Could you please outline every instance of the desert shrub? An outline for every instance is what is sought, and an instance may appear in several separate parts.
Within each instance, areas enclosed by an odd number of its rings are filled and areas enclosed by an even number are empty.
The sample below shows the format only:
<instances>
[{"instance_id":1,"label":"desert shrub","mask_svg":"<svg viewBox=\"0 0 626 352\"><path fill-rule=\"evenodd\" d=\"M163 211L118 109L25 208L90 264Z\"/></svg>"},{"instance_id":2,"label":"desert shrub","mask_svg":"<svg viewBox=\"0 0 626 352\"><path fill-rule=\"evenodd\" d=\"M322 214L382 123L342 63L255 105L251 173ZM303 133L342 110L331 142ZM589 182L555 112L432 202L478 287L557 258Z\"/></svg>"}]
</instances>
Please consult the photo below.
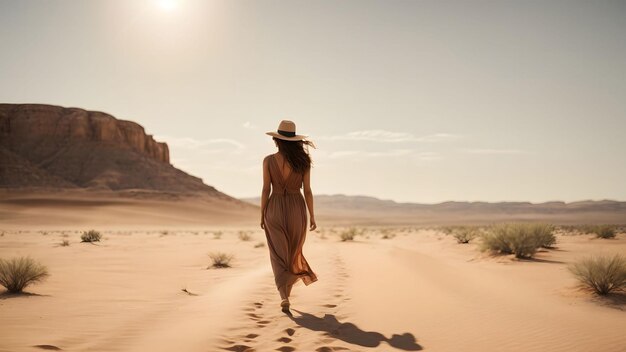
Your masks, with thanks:
<instances>
[{"instance_id":1,"label":"desert shrub","mask_svg":"<svg viewBox=\"0 0 626 352\"><path fill-rule=\"evenodd\" d=\"M460 226L451 231L452 236L456 239L458 243L463 244L469 243L470 241L479 236L480 233L478 228L473 226Z\"/></svg>"},{"instance_id":2,"label":"desert shrub","mask_svg":"<svg viewBox=\"0 0 626 352\"><path fill-rule=\"evenodd\" d=\"M384 239L391 239L395 237L395 235L392 231L391 229L386 228L381 230L382 236L381 238Z\"/></svg>"},{"instance_id":3,"label":"desert shrub","mask_svg":"<svg viewBox=\"0 0 626 352\"><path fill-rule=\"evenodd\" d=\"M85 232L81 235L81 241L84 242L95 242L100 241L101 237L102 237L100 233L94 230L90 230Z\"/></svg>"},{"instance_id":4,"label":"desert shrub","mask_svg":"<svg viewBox=\"0 0 626 352\"><path fill-rule=\"evenodd\" d=\"M223 233L222 231L216 231L213 233L214 239L220 239Z\"/></svg>"},{"instance_id":5,"label":"desert shrub","mask_svg":"<svg viewBox=\"0 0 626 352\"><path fill-rule=\"evenodd\" d=\"M552 224L529 224L530 229L536 237L540 247L547 248L553 248L556 243L556 238L554 234L555 228Z\"/></svg>"},{"instance_id":6,"label":"desert shrub","mask_svg":"<svg viewBox=\"0 0 626 352\"><path fill-rule=\"evenodd\" d=\"M161 236L166 236L170 233L168 231L161 231Z\"/></svg>"},{"instance_id":7,"label":"desert shrub","mask_svg":"<svg viewBox=\"0 0 626 352\"><path fill-rule=\"evenodd\" d=\"M576 277L581 283L601 295L607 294L613 291L620 290L626 288L626 258L619 254L611 256L588 257L572 264L568 268Z\"/></svg>"},{"instance_id":8,"label":"desert shrub","mask_svg":"<svg viewBox=\"0 0 626 352\"><path fill-rule=\"evenodd\" d=\"M357 228L352 227L340 233L341 242L342 241L350 241L354 240L354 237L360 234Z\"/></svg>"},{"instance_id":9,"label":"desert shrub","mask_svg":"<svg viewBox=\"0 0 626 352\"><path fill-rule=\"evenodd\" d=\"M484 251L488 251L496 253L505 254L512 254L513 252L510 239L511 235L510 226L509 224L499 224L491 227L482 237L481 249Z\"/></svg>"},{"instance_id":10,"label":"desert shrub","mask_svg":"<svg viewBox=\"0 0 626 352\"><path fill-rule=\"evenodd\" d=\"M514 230L514 235L510 237L511 248L516 258L529 258L533 257L537 250L537 249L541 247L538 238L536 238L532 232L521 229Z\"/></svg>"},{"instance_id":11,"label":"desert shrub","mask_svg":"<svg viewBox=\"0 0 626 352\"><path fill-rule=\"evenodd\" d=\"M616 237L616 227L612 225L596 225L598 226L593 226L588 229L588 233L593 233L595 234L597 238L602 238L607 239Z\"/></svg>"},{"instance_id":12,"label":"desert shrub","mask_svg":"<svg viewBox=\"0 0 626 352\"><path fill-rule=\"evenodd\" d=\"M239 231L238 236L241 241L250 241L252 239L250 235L247 231Z\"/></svg>"},{"instance_id":13,"label":"desert shrub","mask_svg":"<svg viewBox=\"0 0 626 352\"><path fill-rule=\"evenodd\" d=\"M265 243L263 242L257 242L259 243L255 244L254 248L261 248L265 246Z\"/></svg>"},{"instance_id":14,"label":"desert shrub","mask_svg":"<svg viewBox=\"0 0 626 352\"><path fill-rule=\"evenodd\" d=\"M4 286L9 292L14 293L22 292L24 288L32 284L42 281L49 275L46 267L29 257L20 257L7 260L0 259L0 285Z\"/></svg>"},{"instance_id":15,"label":"desert shrub","mask_svg":"<svg viewBox=\"0 0 626 352\"><path fill-rule=\"evenodd\" d=\"M553 245L555 241L552 237L553 226L545 224L499 224L491 227L487 233L482 238L482 249L496 253L507 254L514 254L518 258L530 258L536 253L537 249L545 245Z\"/></svg>"},{"instance_id":16,"label":"desert shrub","mask_svg":"<svg viewBox=\"0 0 626 352\"><path fill-rule=\"evenodd\" d=\"M228 254L221 252L216 252L214 253L210 253L209 256L212 261L212 265L209 267L218 268L227 268L231 266L230 263L232 260L234 256L232 254Z\"/></svg>"},{"instance_id":17,"label":"desert shrub","mask_svg":"<svg viewBox=\"0 0 626 352\"><path fill-rule=\"evenodd\" d=\"M69 246L70 244L69 240L65 239L63 240L62 241L60 245L63 246Z\"/></svg>"}]
</instances>

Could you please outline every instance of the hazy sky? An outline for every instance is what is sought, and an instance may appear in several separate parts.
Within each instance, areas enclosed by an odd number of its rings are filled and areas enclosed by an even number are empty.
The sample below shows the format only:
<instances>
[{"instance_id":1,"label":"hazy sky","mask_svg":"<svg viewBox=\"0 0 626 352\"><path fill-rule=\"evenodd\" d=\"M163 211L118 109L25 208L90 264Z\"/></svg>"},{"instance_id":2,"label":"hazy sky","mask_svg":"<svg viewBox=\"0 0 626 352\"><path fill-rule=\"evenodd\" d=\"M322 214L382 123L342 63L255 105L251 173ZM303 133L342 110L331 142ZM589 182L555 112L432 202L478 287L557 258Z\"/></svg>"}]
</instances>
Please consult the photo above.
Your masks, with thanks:
<instances>
[{"instance_id":1,"label":"hazy sky","mask_svg":"<svg viewBox=\"0 0 626 352\"><path fill-rule=\"evenodd\" d=\"M262 157L276 150L266 131L275 130L280 119L294 119L299 133L308 134L318 147L313 152L312 184L314 193L370 195L399 201L436 202L451 200L531 200L626 199L626 1L297 1L113 0L93 1L0 0L0 102L43 103L103 111L142 124L148 133L169 144L173 164L234 197L260 195Z\"/></svg>"}]
</instances>

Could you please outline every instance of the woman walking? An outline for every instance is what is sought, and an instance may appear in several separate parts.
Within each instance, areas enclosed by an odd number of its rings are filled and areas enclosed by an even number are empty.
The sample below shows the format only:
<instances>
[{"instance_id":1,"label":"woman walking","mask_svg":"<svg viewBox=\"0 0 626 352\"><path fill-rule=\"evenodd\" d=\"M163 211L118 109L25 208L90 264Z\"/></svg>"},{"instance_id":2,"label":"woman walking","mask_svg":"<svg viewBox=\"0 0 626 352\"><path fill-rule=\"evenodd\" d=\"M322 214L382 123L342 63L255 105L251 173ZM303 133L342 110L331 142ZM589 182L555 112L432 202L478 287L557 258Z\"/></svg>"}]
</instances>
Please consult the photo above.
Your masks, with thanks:
<instances>
[{"instance_id":1,"label":"woman walking","mask_svg":"<svg viewBox=\"0 0 626 352\"><path fill-rule=\"evenodd\" d=\"M276 283L281 299L282 312L289 313L289 297L293 286L300 278L306 286L317 281L317 277L310 267L303 254L302 249L305 241L307 228L307 207L310 217L310 231L316 230L316 226L313 207L313 197L310 185L310 175L311 159L308 153L308 146L315 146L309 141L305 140L306 136L296 134L296 126L292 121L282 120L276 132L267 132L273 139L278 149L277 153L269 155L263 159L263 187L261 199L261 227L265 232L270 253L270 259ZM304 191L304 198L300 191L302 187Z\"/></svg>"}]
</instances>

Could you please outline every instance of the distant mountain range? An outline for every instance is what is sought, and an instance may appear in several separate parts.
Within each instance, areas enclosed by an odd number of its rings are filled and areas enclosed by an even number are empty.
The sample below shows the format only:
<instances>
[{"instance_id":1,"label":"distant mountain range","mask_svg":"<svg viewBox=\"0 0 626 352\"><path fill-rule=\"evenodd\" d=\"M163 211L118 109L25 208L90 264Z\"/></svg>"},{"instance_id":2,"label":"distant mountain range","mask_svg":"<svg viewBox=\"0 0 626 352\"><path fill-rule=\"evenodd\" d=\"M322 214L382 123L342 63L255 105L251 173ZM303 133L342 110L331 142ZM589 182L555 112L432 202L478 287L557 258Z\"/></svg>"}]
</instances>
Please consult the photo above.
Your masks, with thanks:
<instances>
[{"instance_id":1,"label":"distant mountain range","mask_svg":"<svg viewBox=\"0 0 626 352\"><path fill-rule=\"evenodd\" d=\"M412 203L403 203L366 196L339 195L315 195L314 200L314 207L319 217L336 222L344 220L357 221L374 224L389 223L405 223L409 224L418 223L428 224L453 223L484 223L498 221L545 221L563 223L626 223L626 202L609 200L593 201L589 200L568 203L556 201L540 203L520 202L459 202L453 201L434 204ZM259 197L241 199L257 205L261 202Z\"/></svg>"}]
</instances>

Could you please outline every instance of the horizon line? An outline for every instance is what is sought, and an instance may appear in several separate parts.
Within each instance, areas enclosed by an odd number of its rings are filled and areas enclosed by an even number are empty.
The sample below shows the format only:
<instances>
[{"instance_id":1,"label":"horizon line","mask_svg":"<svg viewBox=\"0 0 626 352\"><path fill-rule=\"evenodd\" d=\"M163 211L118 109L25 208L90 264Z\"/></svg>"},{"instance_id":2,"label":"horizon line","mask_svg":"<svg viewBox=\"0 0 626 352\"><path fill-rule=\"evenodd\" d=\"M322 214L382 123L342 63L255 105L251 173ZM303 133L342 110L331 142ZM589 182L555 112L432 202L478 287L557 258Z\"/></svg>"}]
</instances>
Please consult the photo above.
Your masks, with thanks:
<instances>
[{"instance_id":1,"label":"horizon line","mask_svg":"<svg viewBox=\"0 0 626 352\"><path fill-rule=\"evenodd\" d=\"M333 194L321 193L313 196L333 196L358 197L371 198L382 201L391 201L400 204L410 204L433 205L448 203L486 203L490 204L507 203L524 203L535 204L558 203L569 204L585 202L604 202L606 201L611 202L624 203L626 200L621 200L604 198L600 199L583 199L571 201L556 200L540 201L535 202L527 200L502 200L496 201L474 200L450 200L435 202L400 201L388 198L380 198L375 196L359 194L351 194L335 193ZM256 196L252 197L233 197L240 200L255 199L260 198L260 196Z\"/></svg>"}]
</instances>

